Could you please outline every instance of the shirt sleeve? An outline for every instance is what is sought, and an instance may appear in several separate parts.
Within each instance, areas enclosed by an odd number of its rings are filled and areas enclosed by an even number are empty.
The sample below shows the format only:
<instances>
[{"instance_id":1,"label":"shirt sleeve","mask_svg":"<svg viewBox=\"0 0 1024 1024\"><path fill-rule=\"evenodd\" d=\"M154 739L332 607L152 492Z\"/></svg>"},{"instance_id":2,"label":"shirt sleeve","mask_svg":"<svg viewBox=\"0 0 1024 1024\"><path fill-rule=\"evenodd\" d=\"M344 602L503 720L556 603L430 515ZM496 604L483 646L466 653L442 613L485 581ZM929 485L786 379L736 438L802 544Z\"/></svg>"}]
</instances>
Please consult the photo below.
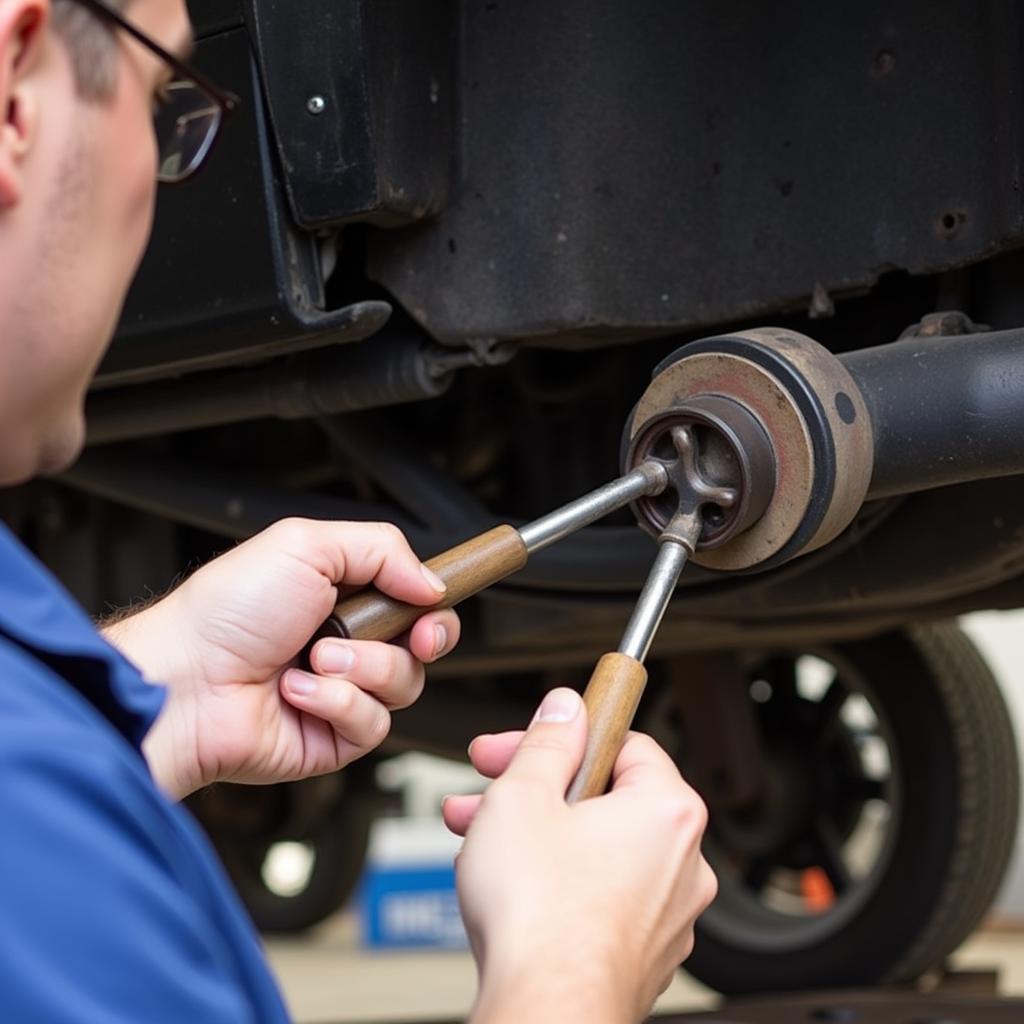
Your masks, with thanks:
<instances>
[{"instance_id":1,"label":"shirt sleeve","mask_svg":"<svg viewBox=\"0 0 1024 1024\"><path fill-rule=\"evenodd\" d=\"M258 1018L238 977L238 959L203 907L202 889L187 885L188 859L143 771L119 752L90 742L88 731L58 723L55 729L0 729L0 985L6 1020L93 1024L144 1021L154 1024L243 1024Z\"/></svg>"}]
</instances>

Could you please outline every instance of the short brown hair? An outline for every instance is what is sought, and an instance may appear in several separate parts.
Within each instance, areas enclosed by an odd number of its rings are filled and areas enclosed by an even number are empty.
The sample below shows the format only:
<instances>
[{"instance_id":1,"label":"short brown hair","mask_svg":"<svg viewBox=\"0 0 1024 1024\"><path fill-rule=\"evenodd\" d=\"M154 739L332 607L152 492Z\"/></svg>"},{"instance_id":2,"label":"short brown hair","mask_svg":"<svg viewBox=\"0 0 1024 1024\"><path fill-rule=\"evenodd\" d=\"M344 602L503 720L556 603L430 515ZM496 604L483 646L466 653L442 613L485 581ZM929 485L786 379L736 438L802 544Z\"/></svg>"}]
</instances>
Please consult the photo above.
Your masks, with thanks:
<instances>
[{"instance_id":1,"label":"short brown hair","mask_svg":"<svg viewBox=\"0 0 1024 1024\"><path fill-rule=\"evenodd\" d=\"M102 100L111 97L116 86L117 64L116 41L111 26L85 7L71 0L52 0L52 23L55 31L68 47L77 89L85 99ZM112 8L123 10L132 0L106 0Z\"/></svg>"}]
</instances>

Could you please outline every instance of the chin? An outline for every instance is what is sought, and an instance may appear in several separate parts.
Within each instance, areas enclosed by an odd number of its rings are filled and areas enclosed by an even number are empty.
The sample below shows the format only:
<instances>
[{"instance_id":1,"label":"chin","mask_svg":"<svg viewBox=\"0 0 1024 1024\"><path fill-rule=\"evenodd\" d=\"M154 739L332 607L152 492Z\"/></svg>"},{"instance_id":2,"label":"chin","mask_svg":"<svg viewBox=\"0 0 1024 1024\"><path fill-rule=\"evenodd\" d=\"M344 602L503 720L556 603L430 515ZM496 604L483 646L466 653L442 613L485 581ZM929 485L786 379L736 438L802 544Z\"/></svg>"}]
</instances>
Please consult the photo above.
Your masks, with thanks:
<instances>
[{"instance_id":1,"label":"chin","mask_svg":"<svg viewBox=\"0 0 1024 1024\"><path fill-rule=\"evenodd\" d=\"M80 418L73 424L69 424L63 431L53 433L45 438L40 448L34 475L51 475L69 468L78 458L84 447L85 434L84 421Z\"/></svg>"}]
</instances>

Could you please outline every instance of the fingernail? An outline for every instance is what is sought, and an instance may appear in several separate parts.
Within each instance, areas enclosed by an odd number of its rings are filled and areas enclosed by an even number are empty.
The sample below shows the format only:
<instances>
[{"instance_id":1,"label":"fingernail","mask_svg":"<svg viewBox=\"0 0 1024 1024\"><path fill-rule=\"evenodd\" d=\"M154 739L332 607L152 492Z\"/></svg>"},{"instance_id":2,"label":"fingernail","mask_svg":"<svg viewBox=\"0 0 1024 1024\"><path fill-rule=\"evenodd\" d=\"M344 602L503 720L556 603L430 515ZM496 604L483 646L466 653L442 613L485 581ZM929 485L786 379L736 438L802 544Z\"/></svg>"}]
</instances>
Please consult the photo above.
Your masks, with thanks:
<instances>
[{"instance_id":1,"label":"fingernail","mask_svg":"<svg viewBox=\"0 0 1024 1024\"><path fill-rule=\"evenodd\" d=\"M327 673L344 673L354 666L356 658L354 650L346 645L332 642L322 644L318 654L318 661L320 670Z\"/></svg>"},{"instance_id":2,"label":"fingernail","mask_svg":"<svg viewBox=\"0 0 1024 1024\"><path fill-rule=\"evenodd\" d=\"M433 652L433 656L438 657L444 653L447 644L448 636L446 628L440 624L436 624L434 627L435 640Z\"/></svg>"},{"instance_id":3,"label":"fingernail","mask_svg":"<svg viewBox=\"0 0 1024 1024\"><path fill-rule=\"evenodd\" d=\"M537 713L535 720L539 722L558 723L570 722L577 717L581 703L580 695L571 689L561 688L552 691L546 695Z\"/></svg>"},{"instance_id":4,"label":"fingernail","mask_svg":"<svg viewBox=\"0 0 1024 1024\"><path fill-rule=\"evenodd\" d=\"M308 696L313 694L317 688L318 684L318 680L310 674L299 671L291 671L286 678L286 685L290 693L299 696Z\"/></svg>"},{"instance_id":5,"label":"fingernail","mask_svg":"<svg viewBox=\"0 0 1024 1024\"><path fill-rule=\"evenodd\" d=\"M444 593L447 589L447 585L430 569L425 565L421 564L421 573L431 587L438 593Z\"/></svg>"}]
</instances>

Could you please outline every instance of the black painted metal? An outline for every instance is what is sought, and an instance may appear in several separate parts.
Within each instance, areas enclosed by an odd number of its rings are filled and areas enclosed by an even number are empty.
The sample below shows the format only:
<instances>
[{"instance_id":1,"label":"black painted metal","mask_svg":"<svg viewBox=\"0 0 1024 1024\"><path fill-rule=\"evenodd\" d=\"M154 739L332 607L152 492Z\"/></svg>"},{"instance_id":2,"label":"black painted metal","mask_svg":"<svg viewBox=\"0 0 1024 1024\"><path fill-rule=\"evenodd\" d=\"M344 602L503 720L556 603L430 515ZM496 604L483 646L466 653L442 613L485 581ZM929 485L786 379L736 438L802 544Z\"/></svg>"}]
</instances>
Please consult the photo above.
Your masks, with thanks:
<instances>
[{"instance_id":1,"label":"black painted metal","mask_svg":"<svg viewBox=\"0 0 1024 1024\"><path fill-rule=\"evenodd\" d=\"M372 272L434 335L451 341L474 337L540 338L565 345L688 330L795 308L827 316L834 297L866 289L886 271L933 272L978 261L1024 235L1021 176L1023 122L1012 83L1023 77L1020 6L996 0L941 7L924 0L822 6L812 3L730 5L712 1L499 0L463 3L457 176L450 203L436 221L372 239Z\"/></svg>"},{"instance_id":2,"label":"black painted metal","mask_svg":"<svg viewBox=\"0 0 1024 1024\"><path fill-rule=\"evenodd\" d=\"M436 214L443 206L449 187L455 102L454 85L456 6L453 0L432 0L430 4L405 0L303 0L300 16L294 4L280 0L248 0L248 22L261 74L283 178L294 219L302 228L313 229L357 219L388 225L405 224Z\"/></svg>"},{"instance_id":3,"label":"black painted metal","mask_svg":"<svg viewBox=\"0 0 1024 1024\"><path fill-rule=\"evenodd\" d=\"M242 0L188 0L188 9L195 36L201 38L243 25Z\"/></svg>"},{"instance_id":4,"label":"black painted metal","mask_svg":"<svg viewBox=\"0 0 1024 1024\"><path fill-rule=\"evenodd\" d=\"M1024 329L988 333L912 339L846 354L840 357L860 387L869 410L875 436L875 464L868 498L911 492L969 480L1024 473Z\"/></svg>"},{"instance_id":5,"label":"black painted metal","mask_svg":"<svg viewBox=\"0 0 1024 1024\"><path fill-rule=\"evenodd\" d=\"M391 307L378 300L331 311L326 305L318 239L293 227L276 181L268 134L246 30L234 29L199 41L195 63L241 97L241 108L224 124L223 135L202 172L182 185L160 190L154 231L156 242L149 248L126 304L117 338L101 366L95 387L143 381L193 370L241 363L337 341L358 340L384 325Z\"/></svg>"},{"instance_id":6,"label":"black painted metal","mask_svg":"<svg viewBox=\"0 0 1024 1024\"><path fill-rule=\"evenodd\" d=\"M161 435L271 416L283 419L309 418L415 402L440 396L452 382L452 374L435 374L426 355L426 342L414 336L379 337L358 345L342 345L271 361L256 367L196 374L177 379L102 391L90 397L86 407L87 443L96 444Z\"/></svg>"},{"instance_id":7,"label":"black painted metal","mask_svg":"<svg viewBox=\"0 0 1024 1024\"><path fill-rule=\"evenodd\" d=\"M434 555L496 524L495 517L438 528L424 528L415 518L388 505L309 492L297 492L236 472L232 473L163 455L156 459L138 447L113 445L89 450L60 479L91 494L215 534L242 539L289 515L320 519L391 522L399 527L422 558ZM532 557L528 565L515 576L514 584L569 591L603 591L623 589L623 580L632 594L643 580L656 549L652 540L634 527L592 527Z\"/></svg>"}]
</instances>

